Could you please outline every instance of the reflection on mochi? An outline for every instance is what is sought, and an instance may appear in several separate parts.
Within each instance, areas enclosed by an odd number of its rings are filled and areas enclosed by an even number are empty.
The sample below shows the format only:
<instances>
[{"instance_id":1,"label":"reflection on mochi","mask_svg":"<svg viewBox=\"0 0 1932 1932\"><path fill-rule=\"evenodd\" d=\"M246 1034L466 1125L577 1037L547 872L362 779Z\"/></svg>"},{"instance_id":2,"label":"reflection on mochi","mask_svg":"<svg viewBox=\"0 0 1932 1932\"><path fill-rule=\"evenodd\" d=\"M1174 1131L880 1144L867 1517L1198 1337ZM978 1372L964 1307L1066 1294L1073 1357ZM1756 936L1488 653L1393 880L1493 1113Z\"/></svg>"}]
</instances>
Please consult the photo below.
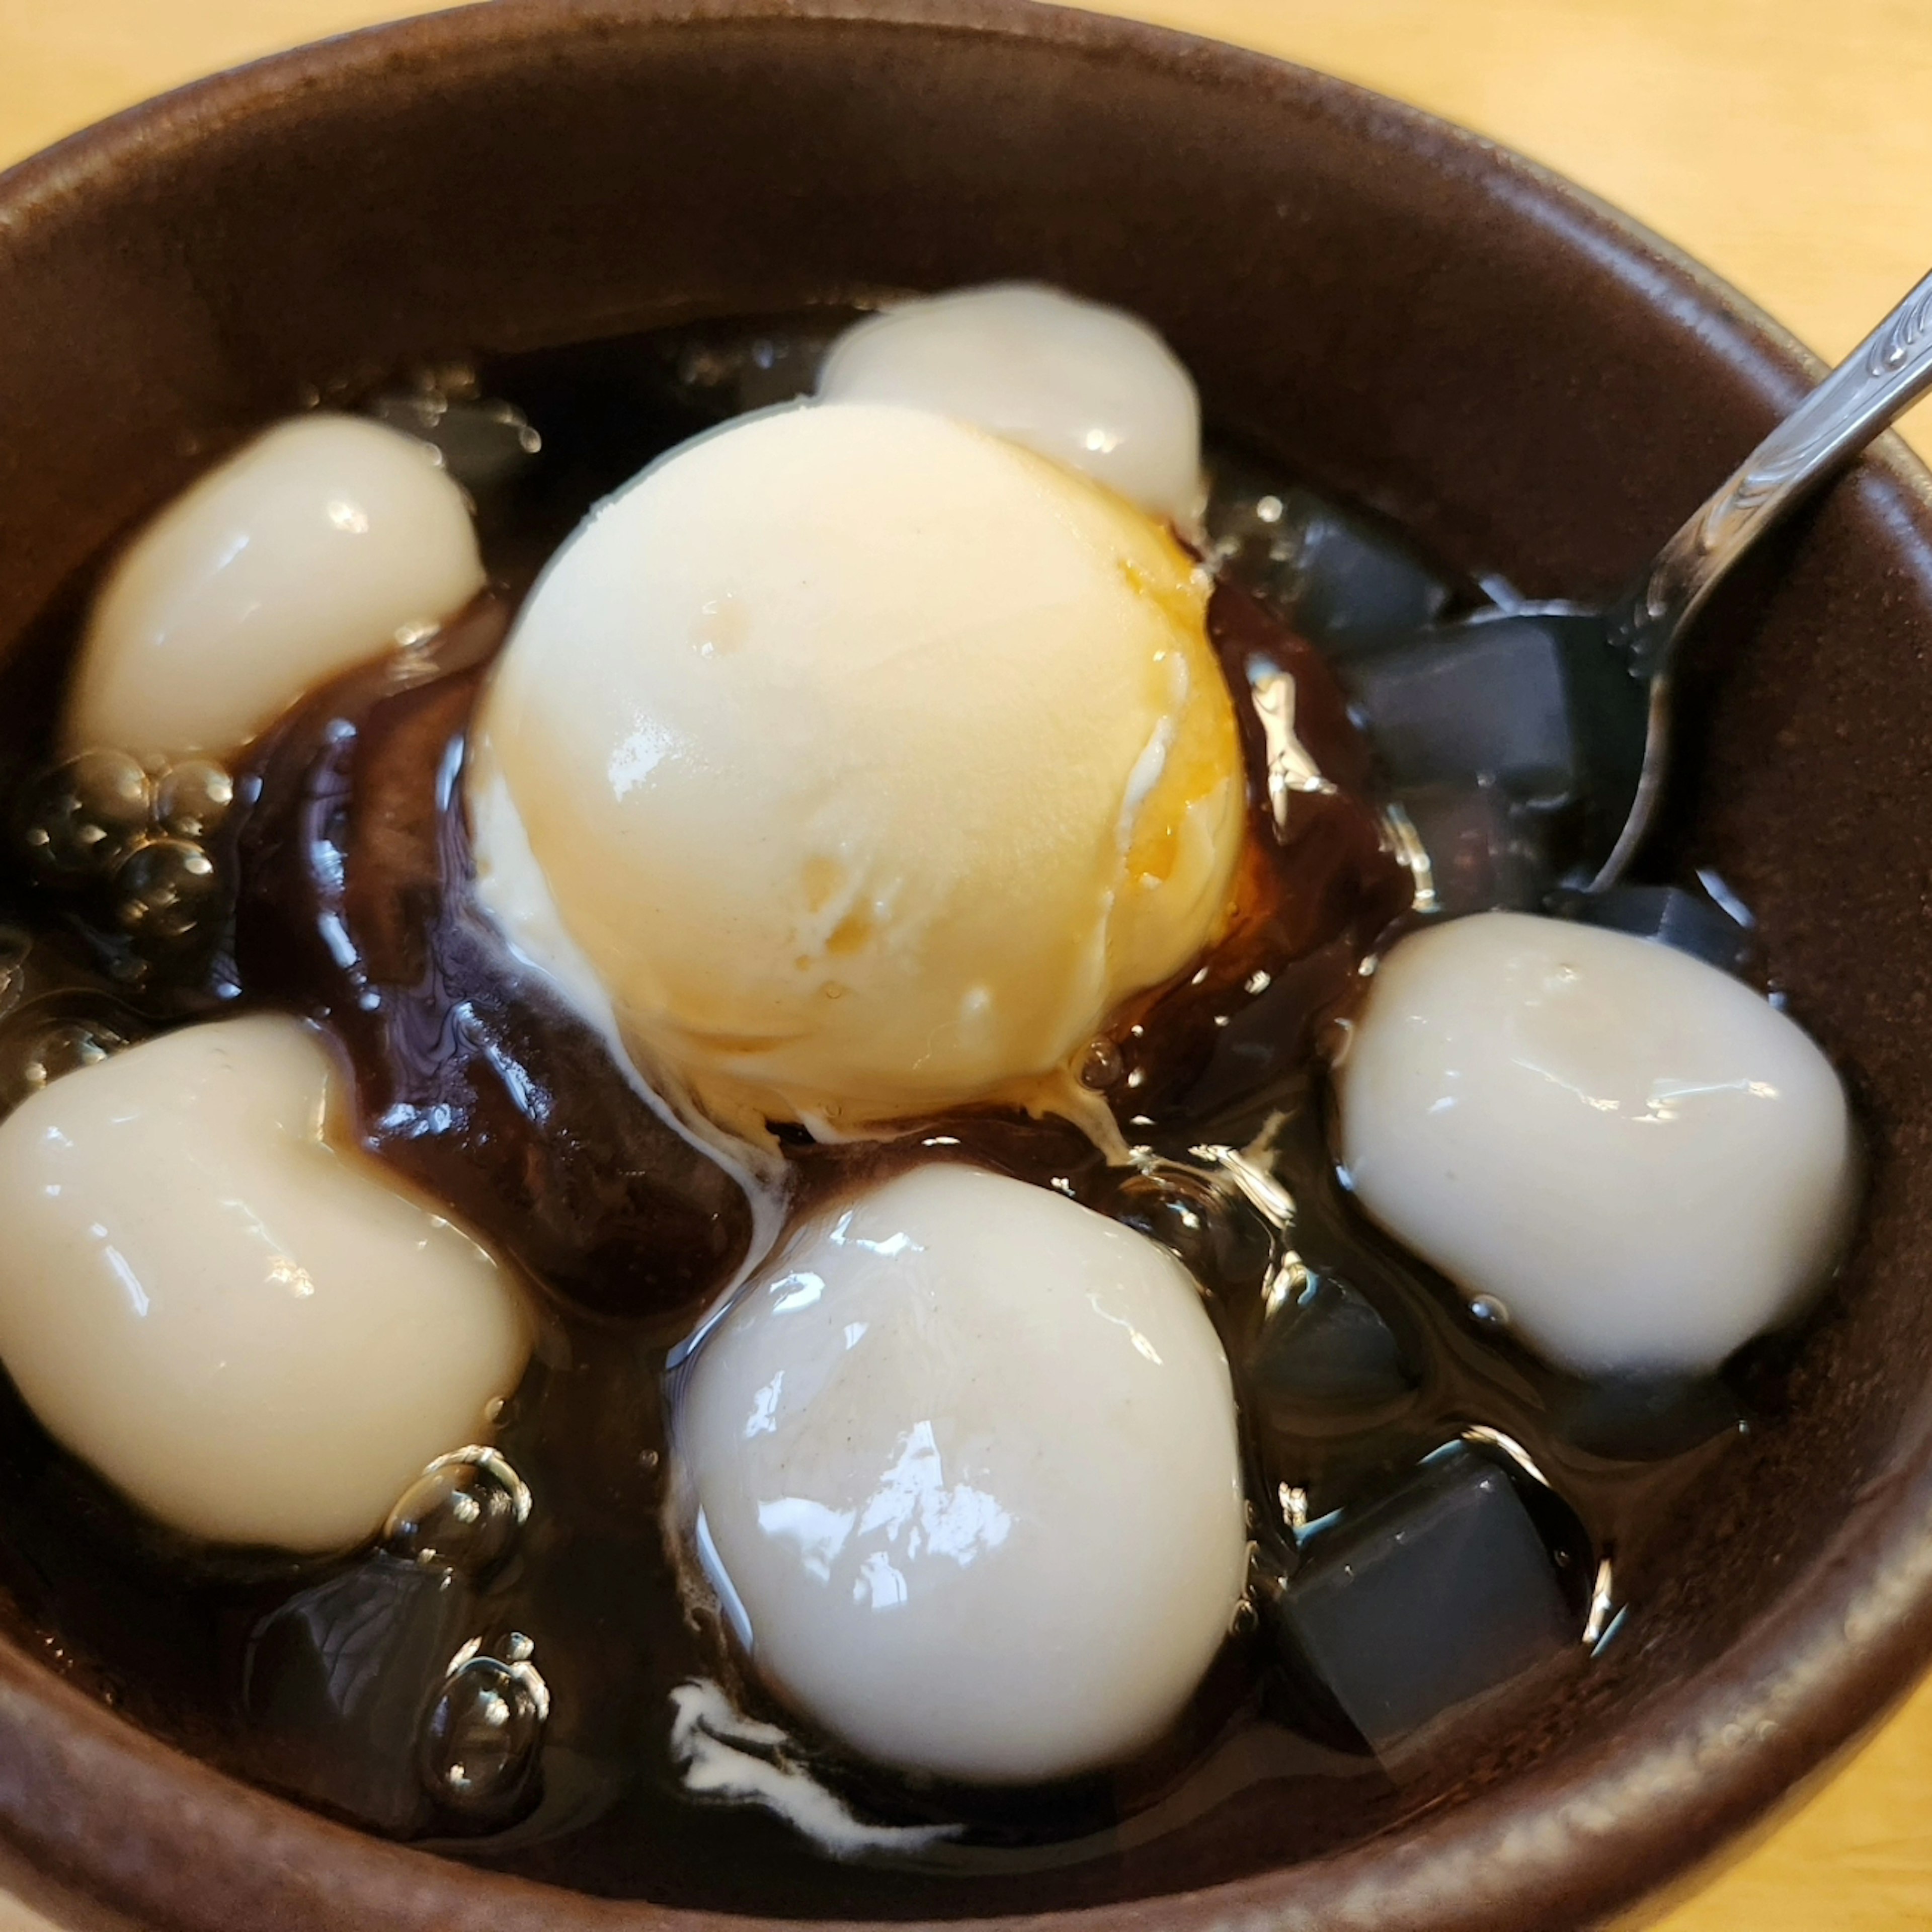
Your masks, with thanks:
<instances>
[{"instance_id":1,"label":"reflection on mochi","mask_svg":"<svg viewBox=\"0 0 1932 1932\"><path fill-rule=\"evenodd\" d=\"M1177 1717L1220 1646L1245 1586L1247 1534L1229 1370L1193 1281L1163 1248L1049 1191L958 1165L921 1168L826 1212L800 1232L704 1342L676 1412L674 1441L700 1551L755 1666L775 1692L870 1759L967 1780L1052 1780L1118 1760L1154 1741Z\"/></svg>"},{"instance_id":2,"label":"reflection on mochi","mask_svg":"<svg viewBox=\"0 0 1932 1932\"><path fill-rule=\"evenodd\" d=\"M164 1523L208 1539L317 1551L350 1545L374 1530L421 1468L437 1455L487 1438L491 1406L519 1381L532 1337L520 1293L488 1252L328 1134L336 1076L319 1040L294 1019L266 1016L193 1025L57 1079L0 1124L0 1358L27 1402L52 1435Z\"/></svg>"}]
</instances>

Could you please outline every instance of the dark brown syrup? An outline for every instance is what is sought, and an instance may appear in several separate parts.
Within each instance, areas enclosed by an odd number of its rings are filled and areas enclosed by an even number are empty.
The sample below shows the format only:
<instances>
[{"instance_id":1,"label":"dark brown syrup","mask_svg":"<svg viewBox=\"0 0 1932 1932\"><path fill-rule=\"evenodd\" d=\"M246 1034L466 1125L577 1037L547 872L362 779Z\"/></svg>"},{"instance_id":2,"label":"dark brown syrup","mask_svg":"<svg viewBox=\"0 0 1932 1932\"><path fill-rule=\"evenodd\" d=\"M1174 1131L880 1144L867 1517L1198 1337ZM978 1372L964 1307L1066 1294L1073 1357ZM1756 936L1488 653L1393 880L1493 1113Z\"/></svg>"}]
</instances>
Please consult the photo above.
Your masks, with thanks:
<instances>
[{"instance_id":1,"label":"dark brown syrup","mask_svg":"<svg viewBox=\"0 0 1932 1932\"><path fill-rule=\"evenodd\" d=\"M1279 1642L1268 1606L1304 1559L1306 1525L1364 1508L1469 1429L1491 1431L1544 1480L1523 1483L1581 1629L1600 1562L1639 1623L1672 1514L1737 1432L1776 1406L1778 1348L1757 1350L1732 1379L1679 1390L1593 1390L1541 1364L1358 1212L1329 1158L1320 1049L1360 996L1362 962L1408 917L1412 880L1384 837L1366 757L1319 655L1235 580L1216 590L1210 621L1241 719L1250 782L1249 837L1235 917L1210 958L1120 1016L1090 1068L1138 1159L1112 1166L1073 1126L982 1109L913 1124L895 1139L835 1149L785 1136L795 1212L918 1160L969 1160L1064 1192L1172 1246L1202 1282L1240 1395L1256 1547L1256 1603L1173 1736L1136 1764L1043 1790L961 1790L890 1778L794 1726L794 1756L866 1819L960 1828L922 1850L836 1861L767 1811L690 1797L670 1748L671 1693L694 1678L729 1681L750 1714L784 1724L686 1598L664 1538L666 1358L746 1254L752 1221L738 1183L640 1098L589 1028L513 960L462 894L470 860L460 780L468 722L484 667L539 566L592 503L665 448L753 394L746 371L784 374L817 326L634 338L484 364L477 384L519 406L543 433L544 454L478 506L495 589L435 640L318 692L257 748L219 853L236 893L232 928L158 966L105 936L88 906L20 872L4 897L64 966L50 989L112 997L134 1031L208 1010L274 1006L320 1023L350 1070L362 1139L412 1187L446 1203L526 1271L542 1304L542 1338L496 1438L534 1501L508 1556L484 1574L430 1579L367 1552L325 1563L197 1546L147 1524L48 1440L9 1390L0 1405L0 1473L10 1497L0 1568L17 1620L76 1680L186 1748L351 1819L456 1856L590 1892L754 1913L904 1918L1051 1909L1182 1888L1266 1865L1310 1856L1388 1828L1441 1786L1441 1765L1588 1663L1582 1645L1401 1756L1371 1754ZM368 1629L530 1644L550 1696L538 1762L508 1810L470 1814L430 1801L392 1760L418 1719L384 1731L384 1762L356 1762L355 1739L304 1726L315 1693L283 1659L295 1610L362 1603ZM1395 1375L1366 1396L1282 1386L1269 1366L1270 1300L1288 1279L1344 1285L1386 1328ZM1328 786L1271 796L1254 688L1270 672L1293 680L1297 734ZM16 682L37 706L17 769L52 739L54 656L69 646L85 589L64 598ZM1280 1199L1243 1192L1219 1149L1265 1174Z\"/></svg>"},{"instance_id":2,"label":"dark brown syrup","mask_svg":"<svg viewBox=\"0 0 1932 1932\"><path fill-rule=\"evenodd\" d=\"M440 638L410 658L356 670L305 703L271 736L256 758L238 850L235 962L247 998L284 1006L323 1025L352 1065L362 1143L431 1198L444 1203L566 1304L639 1322L667 1346L734 1276L752 1240L752 1214L742 1188L616 1074L604 1040L530 974L520 974L472 898L469 835L460 784L466 736L485 667L506 634L510 609L487 593Z\"/></svg>"}]
</instances>

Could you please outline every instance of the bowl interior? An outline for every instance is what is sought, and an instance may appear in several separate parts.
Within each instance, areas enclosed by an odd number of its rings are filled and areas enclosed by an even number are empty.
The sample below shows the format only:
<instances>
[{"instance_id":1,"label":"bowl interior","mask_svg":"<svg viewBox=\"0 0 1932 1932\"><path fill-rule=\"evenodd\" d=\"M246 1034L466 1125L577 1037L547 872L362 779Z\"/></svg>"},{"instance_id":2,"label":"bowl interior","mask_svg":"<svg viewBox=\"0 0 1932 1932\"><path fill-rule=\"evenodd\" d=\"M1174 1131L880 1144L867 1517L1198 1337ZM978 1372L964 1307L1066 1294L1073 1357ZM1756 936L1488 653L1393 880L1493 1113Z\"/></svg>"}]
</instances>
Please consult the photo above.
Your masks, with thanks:
<instances>
[{"instance_id":1,"label":"bowl interior","mask_svg":"<svg viewBox=\"0 0 1932 1932\"><path fill-rule=\"evenodd\" d=\"M218 82L70 144L0 184L0 643L20 640L69 574L116 531L192 473L203 452L335 381L359 381L417 358L549 346L705 315L769 312L1016 275L1050 280L1149 317L1198 376L1209 416L1315 484L1388 514L1448 563L1545 595L1612 590L1758 436L1804 380L1791 350L1723 291L1586 200L1484 144L1318 76L1165 35L1012 4L504 4L357 38ZM1126 1923L1114 1901L1250 1881L1212 1898L1174 1899L1139 1923L1203 1923L1238 1901L1310 1914L1280 1923L1465 1926L1580 1922L1696 1857L1895 1696L1928 1645L1922 1531L1932 1306L1919 1288L1932 1233L1932 1080L1919 1042L1932 992L1923 898L1932 868L1922 747L1932 736L1932 524L1918 470L1894 448L1808 515L1713 612L1702 651L1664 856L1716 868L1757 913L1792 1010L1850 1076L1873 1144L1870 1210L1842 1290L1805 1338L1782 1420L1738 1445L1677 1528L1678 1563L1606 1654L1535 1716L1360 1822L1382 1844L1280 1872L1294 1825L1261 1787L1174 1843L1124 1856L1093 1881L1096 1925ZM0 1779L0 1825L21 1855L79 1892L167 1925L659 1923L650 1908L581 1904L369 1844L188 1766L60 1689L20 1631L0 1664L0 1734L46 1777L92 1781L56 1804L31 1780Z\"/></svg>"}]
</instances>

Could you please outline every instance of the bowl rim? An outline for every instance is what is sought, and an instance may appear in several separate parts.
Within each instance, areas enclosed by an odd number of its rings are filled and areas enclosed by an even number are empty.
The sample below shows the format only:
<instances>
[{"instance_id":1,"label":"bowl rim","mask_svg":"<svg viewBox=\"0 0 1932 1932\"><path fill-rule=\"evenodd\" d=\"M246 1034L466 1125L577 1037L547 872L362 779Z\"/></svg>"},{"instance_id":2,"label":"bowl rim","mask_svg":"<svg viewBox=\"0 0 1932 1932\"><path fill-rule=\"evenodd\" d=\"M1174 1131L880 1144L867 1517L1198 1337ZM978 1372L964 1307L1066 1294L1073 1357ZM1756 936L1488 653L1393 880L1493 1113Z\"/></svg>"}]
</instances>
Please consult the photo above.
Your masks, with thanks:
<instances>
[{"instance_id":1,"label":"bowl rim","mask_svg":"<svg viewBox=\"0 0 1932 1932\"><path fill-rule=\"evenodd\" d=\"M1184 1928L1340 1932L1427 1924L1436 1932L1492 1932L1498 1924L1588 1924L1680 1878L1862 1739L1932 1658L1932 1431L1922 1423L1884 1476L1855 1495L1803 1576L1714 1661L1622 1730L1587 1739L1490 1790L1326 1856L1202 1889L1051 1914L945 1921L970 1932L1150 1932ZM1368 120L1436 166L1481 172L1514 214L1586 254L1668 316L1699 330L1773 408L1788 407L1822 368L1788 332L1709 270L1600 198L1487 138L1342 80L1255 52L1168 28L1028 0L490 0L356 30L199 80L116 114L0 173L0 262L108 181L158 171L209 137L392 68L425 68L487 46L509 58L600 26L662 32L722 22L915 29L1042 44L1292 96L1333 117ZM200 1928L240 1924L505 1932L598 1927L662 1932L730 1932L782 1922L598 1898L452 1862L367 1835L245 1785L163 1743L56 1676L23 1648L0 1640L0 1873L30 1901L85 1923ZM1863 459L1855 485L1870 513L1932 554L1932 477L1894 434ZM812 1921L818 1932L854 1932L874 1922Z\"/></svg>"}]
</instances>

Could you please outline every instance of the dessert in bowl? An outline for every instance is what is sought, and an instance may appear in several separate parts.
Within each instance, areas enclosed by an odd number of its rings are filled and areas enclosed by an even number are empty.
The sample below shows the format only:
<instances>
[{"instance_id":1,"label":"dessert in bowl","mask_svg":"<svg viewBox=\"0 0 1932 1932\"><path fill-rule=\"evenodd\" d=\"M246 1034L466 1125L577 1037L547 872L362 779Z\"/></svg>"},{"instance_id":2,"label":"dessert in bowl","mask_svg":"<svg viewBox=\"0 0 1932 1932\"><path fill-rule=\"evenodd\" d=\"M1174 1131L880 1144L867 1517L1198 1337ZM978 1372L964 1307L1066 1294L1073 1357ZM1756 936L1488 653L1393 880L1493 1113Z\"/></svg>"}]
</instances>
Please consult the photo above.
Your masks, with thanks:
<instances>
[{"instance_id":1,"label":"dessert in bowl","mask_svg":"<svg viewBox=\"0 0 1932 1932\"><path fill-rule=\"evenodd\" d=\"M82 1064L47 1057L7 1130L74 1156L29 1177L165 1312L166 1299L83 1196L113 1167L159 1182L172 1202L197 1113L318 1214L333 1196L359 1244L339 1274L275 1229L280 1317L344 1308L380 1337L405 1298L384 1223L486 1312L356 1392L319 1350L272 1402L148 1371L72 1414L8 1341L23 1396L78 1458L20 1421L22 1574L112 1574L125 1594L40 1589L82 1684L107 1689L164 1734L345 1819L476 1864L646 1903L947 1916L1173 1894L1216 1880L1313 1900L1364 1872L1400 1885L1435 1834L1474 1832L1611 1754L1606 1708L1719 1696L1761 1605L1709 1561L1796 1562L1765 1472L1801 1455L1815 1502L1838 1484L1808 1427L1846 1383L1820 1373L1872 1316L1856 1261L1810 1330L1733 1352L1798 1313L1828 1270L1851 1185L1837 1078L1796 1024L1721 968L1644 938L1477 908L1526 900L1538 860L1518 806L1400 796L1360 740L1338 683L1364 595L1420 601L1553 587L1576 526L1532 492L1513 519L1454 463L1424 484L1405 442L1465 422L1470 389L1385 417L1406 396L1401 357L1364 375L1341 316L1361 314L1381 260L1364 245L1452 190L1472 151L1440 142L1406 209L1370 196L1301 256L1277 357L1204 326L1150 274L1081 260L1067 199L1028 250L856 271L858 212L791 280L763 188L744 184L703 296L617 302L606 287L596 326L482 308L387 341L366 315L326 410L201 475L17 659L44 683L22 746L22 862L36 866L31 998ZM276 457L382 453L448 538L395 546L428 579L349 652L305 655L277 706L235 673L163 681L220 695L226 721L183 724L152 698L116 713L116 666L198 503ZM1205 502L1168 479L1088 473L1118 425L1084 416L1069 448L983 382L876 346L967 299L905 302L907 287L1051 274L1082 326L1169 341L1208 392ZM1636 1112L1699 1114L1701 1088L1750 1111L1808 1088L1811 1144L1774 1136L1718 1166L1796 1162L1738 1208L1723 1170L1681 1190L1693 1214L1666 1226L1682 1159L1642 1172L1622 1197L1587 1136L1574 1149L1540 1126L1538 1096L1492 1080L1468 1098L1465 1152L1502 1175L1471 1228L1426 1184L1471 1038L1534 981L1546 1085L1624 1104L1589 1055L1637 1006L1681 1023L1637 1068ZM1108 164L1153 165L1125 130L1135 103L1180 113L1166 42L1023 16L1038 34L750 19L612 28L658 100L787 48L794 126L831 126L831 50L869 32L1024 94L1114 48ZM1654 875L1680 896L1647 903L1748 973L1767 970L1862 1079L1881 1046L1837 1032L1750 840L1777 824L1757 772L1726 763L1728 687L1688 767L1723 793ZM376 1875L398 1860L478 1910L592 1910L382 1846L211 1783L340 1873ZM1676 1823L1653 1874L1777 1781L1786 1718ZM1496 1880L1529 1914L1616 1895L1578 1846ZM325 541L380 538L385 504L335 470L314 492ZM166 1452L234 1394L249 1427L200 1472ZM279 628L309 636L346 572L275 573L296 598ZM1660 380L1684 341L1634 305L1616 337ZM478 74L530 70L517 15L496 15ZM116 1648L135 1599L168 1604L175 1640ZM1456 235L1522 272L1549 259L1514 233ZM376 1450L383 1402L448 1438ZM1894 1110L1867 1108L1882 1226ZM1606 1184L1580 1226L1560 1177L1580 1162ZM1437 342L1470 344L1480 304L1438 305ZM1262 233L1289 203L1243 202L1223 236ZM482 566L464 550L449 479L470 485ZM1168 1405L1117 1412L1144 1370ZM1712 892L1753 907L1755 954ZM264 405L228 425L238 435L287 409Z\"/></svg>"}]
</instances>

